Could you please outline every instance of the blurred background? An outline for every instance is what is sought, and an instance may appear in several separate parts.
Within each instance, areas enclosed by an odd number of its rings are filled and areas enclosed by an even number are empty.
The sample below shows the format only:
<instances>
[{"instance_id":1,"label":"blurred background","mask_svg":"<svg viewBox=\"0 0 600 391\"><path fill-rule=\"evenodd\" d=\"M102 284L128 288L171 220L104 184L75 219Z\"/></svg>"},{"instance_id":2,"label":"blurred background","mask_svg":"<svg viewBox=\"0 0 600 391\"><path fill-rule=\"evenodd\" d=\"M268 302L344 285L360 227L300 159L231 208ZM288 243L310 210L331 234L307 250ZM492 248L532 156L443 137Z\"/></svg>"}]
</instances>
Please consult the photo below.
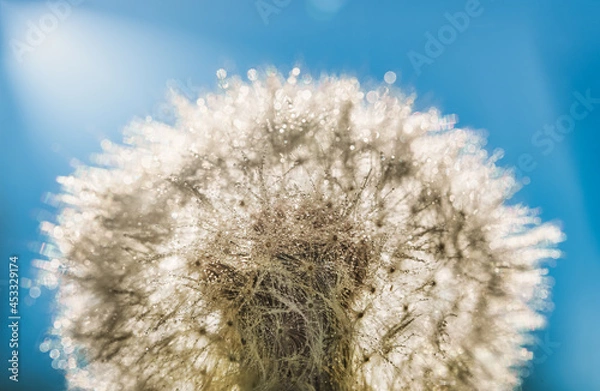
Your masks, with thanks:
<instances>
[{"instance_id":1,"label":"blurred background","mask_svg":"<svg viewBox=\"0 0 600 391\"><path fill-rule=\"evenodd\" d=\"M211 0L67 0L39 1L11 0L0 2L0 318L0 390L64 391L64 376L43 344L45 333L52 323L52 290L38 288L34 281L39 261L51 256L38 227L41 221L54 219L50 194L60 191L55 177L69 174L79 162L89 162L89 155L100 151L101 140L121 141L120 131L133 117L163 116L166 88L173 88L190 98L218 88L217 69L245 77L249 68L263 69L272 65L287 74L295 65L317 78L322 72L357 76L364 83L392 82L406 91L418 93L417 109L435 105L445 114L458 114L458 126L485 129L489 137L486 148L491 152L500 147L505 151L501 164L514 168L525 187L511 200L540 208L542 219L560 221L568 237L561 246L566 256L549 264L555 284L553 292L554 309L548 312L548 327L537 334L532 365L524 370L523 390L600 391L600 203L600 2L596 0L421 0ZM8 381L9 338L8 264L10 255L19 256L20 296L19 384Z\"/></svg>"}]
</instances>

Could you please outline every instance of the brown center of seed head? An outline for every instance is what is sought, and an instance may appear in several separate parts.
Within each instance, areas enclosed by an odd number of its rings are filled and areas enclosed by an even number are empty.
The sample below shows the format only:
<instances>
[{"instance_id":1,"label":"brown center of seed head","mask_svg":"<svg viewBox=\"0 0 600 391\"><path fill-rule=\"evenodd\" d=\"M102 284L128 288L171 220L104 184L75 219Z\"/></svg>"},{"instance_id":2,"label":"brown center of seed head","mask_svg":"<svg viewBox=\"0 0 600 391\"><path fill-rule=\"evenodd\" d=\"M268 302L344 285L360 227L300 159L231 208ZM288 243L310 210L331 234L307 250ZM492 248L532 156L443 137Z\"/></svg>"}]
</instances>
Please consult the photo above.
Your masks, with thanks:
<instances>
[{"instance_id":1,"label":"brown center of seed head","mask_svg":"<svg viewBox=\"0 0 600 391\"><path fill-rule=\"evenodd\" d=\"M311 201L297 206L283 204L254 217L249 239L254 243L251 257L256 258L253 269L237 270L231 266L214 261L206 268L210 289L221 297L228 319L234 319L232 328L236 335L230 339L245 342L239 345L240 375L253 380L248 383L272 384L272 390L278 389L290 379L295 379L295 385L290 385L290 390L314 389L322 391L347 389L345 385L351 377L349 358L351 335L357 317L349 310L357 290L366 286L367 268L373 255L373 246L356 227L332 201L318 202Z\"/></svg>"}]
</instances>

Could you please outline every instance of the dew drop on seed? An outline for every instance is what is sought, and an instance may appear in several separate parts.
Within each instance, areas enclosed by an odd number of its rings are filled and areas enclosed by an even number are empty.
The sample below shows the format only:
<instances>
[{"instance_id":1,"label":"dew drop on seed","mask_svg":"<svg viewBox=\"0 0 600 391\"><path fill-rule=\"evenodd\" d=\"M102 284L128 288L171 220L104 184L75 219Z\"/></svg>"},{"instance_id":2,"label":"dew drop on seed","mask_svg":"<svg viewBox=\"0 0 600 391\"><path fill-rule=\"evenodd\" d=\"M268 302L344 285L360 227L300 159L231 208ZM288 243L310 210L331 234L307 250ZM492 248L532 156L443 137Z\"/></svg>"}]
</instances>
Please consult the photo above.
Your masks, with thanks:
<instances>
[{"instance_id":1,"label":"dew drop on seed","mask_svg":"<svg viewBox=\"0 0 600 391\"><path fill-rule=\"evenodd\" d=\"M216 75L219 80L222 80L226 78L227 77L227 73L225 69L221 68L217 70Z\"/></svg>"},{"instance_id":2,"label":"dew drop on seed","mask_svg":"<svg viewBox=\"0 0 600 391\"><path fill-rule=\"evenodd\" d=\"M384 81L388 84L394 84L397 78L396 73L395 73L391 71L387 71L384 76Z\"/></svg>"}]
</instances>

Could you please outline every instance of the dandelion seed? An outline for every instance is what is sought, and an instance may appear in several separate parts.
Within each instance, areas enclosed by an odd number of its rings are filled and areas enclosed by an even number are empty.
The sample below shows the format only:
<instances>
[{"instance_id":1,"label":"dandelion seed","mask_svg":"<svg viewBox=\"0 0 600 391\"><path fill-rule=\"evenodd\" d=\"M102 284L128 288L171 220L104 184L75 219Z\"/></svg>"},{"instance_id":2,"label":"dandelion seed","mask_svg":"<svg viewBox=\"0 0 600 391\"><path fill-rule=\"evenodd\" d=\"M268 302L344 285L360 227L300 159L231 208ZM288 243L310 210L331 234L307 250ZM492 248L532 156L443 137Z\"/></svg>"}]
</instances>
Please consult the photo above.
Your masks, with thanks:
<instances>
[{"instance_id":1,"label":"dandelion seed","mask_svg":"<svg viewBox=\"0 0 600 391\"><path fill-rule=\"evenodd\" d=\"M496 167L497 156L487 158L482 137L473 131L458 128L435 110L412 112L412 99L394 90L362 91L356 79L325 77L318 82L292 69L293 84L271 69L265 77L250 69L247 84L234 76L227 88L192 101L177 95L171 97L179 118L173 126L153 121L134 121L125 129L126 145L112 144L98 160L102 168L79 166L75 174L62 180L64 191L58 228L48 231L63 255L58 270L45 271L61 278L57 298L60 308L53 331L57 340L69 342L55 347L49 340L40 345L66 371L69 389L105 391L142 389L249 390L506 390L519 384L518 369L532 357L523 350L529 333L545 324L538 310L546 305L550 287L541 260L558 256L553 246L563 238L555 225L541 224L534 212L523 206L505 204L517 186L510 172ZM385 83L394 83L396 74L386 73ZM218 79L225 79L226 71L218 70Z\"/></svg>"}]
</instances>

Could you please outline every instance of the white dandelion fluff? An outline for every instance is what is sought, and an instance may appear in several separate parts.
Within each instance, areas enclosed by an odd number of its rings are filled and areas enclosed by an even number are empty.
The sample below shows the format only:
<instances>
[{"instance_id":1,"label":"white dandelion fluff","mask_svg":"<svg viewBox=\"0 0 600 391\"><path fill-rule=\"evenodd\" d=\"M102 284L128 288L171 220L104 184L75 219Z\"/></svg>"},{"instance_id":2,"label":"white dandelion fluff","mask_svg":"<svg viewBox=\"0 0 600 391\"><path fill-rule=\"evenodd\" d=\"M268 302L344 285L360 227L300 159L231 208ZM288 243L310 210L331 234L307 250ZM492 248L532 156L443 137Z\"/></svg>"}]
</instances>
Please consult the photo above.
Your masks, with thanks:
<instances>
[{"instance_id":1,"label":"white dandelion fluff","mask_svg":"<svg viewBox=\"0 0 600 391\"><path fill-rule=\"evenodd\" d=\"M453 128L456 119L433 110L414 112L411 98L388 86L365 92L354 78L324 77L315 82L295 68L287 79L271 71L263 78L254 70L248 71L249 84L218 71L223 91L191 101L172 93L176 119L171 125L148 119L135 121L126 128L124 145L102 142L104 153L96 158L96 167L79 167L74 175L60 179L64 189L58 226L44 225L63 256L53 263L60 277L57 299L60 308L52 330L57 342L44 341L44 349L52 351L72 390L295 390L330 391L369 390L508 390L519 384L519 368L529 360L528 333L544 325L540 312L549 301L549 284L541 261L559 256L553 246L563 238L557 226L542 223L528 207L504 203L518 187L511 173L496 166L499 155L487 156L483 138L472 130Z\"/></svg>"}]
</instances>

